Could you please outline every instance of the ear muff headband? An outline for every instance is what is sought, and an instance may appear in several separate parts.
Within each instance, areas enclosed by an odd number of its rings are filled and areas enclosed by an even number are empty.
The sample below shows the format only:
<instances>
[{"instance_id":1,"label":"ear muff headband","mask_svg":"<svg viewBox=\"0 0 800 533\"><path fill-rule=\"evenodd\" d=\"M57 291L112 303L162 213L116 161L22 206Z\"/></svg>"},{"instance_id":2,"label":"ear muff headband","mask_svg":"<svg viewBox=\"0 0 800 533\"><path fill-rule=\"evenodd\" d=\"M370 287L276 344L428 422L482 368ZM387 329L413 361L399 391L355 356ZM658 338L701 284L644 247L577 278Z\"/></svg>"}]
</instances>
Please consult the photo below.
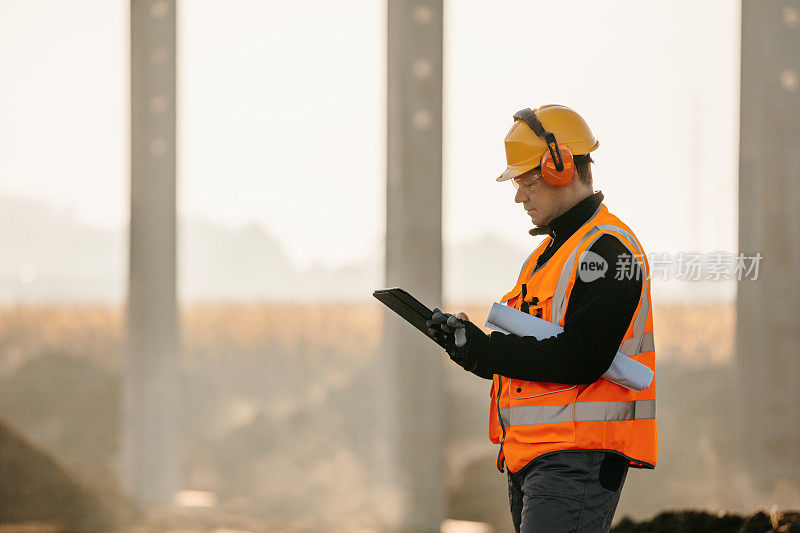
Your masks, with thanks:
<instances>
[{"instance_id":1,"label":"ear muff headband","mask_svg":"<svg viewBox=\"0 0 800 533\"><path fill-rule=\"evenodd\" d=\"M514 114L514 119L519 119L524 121L537 136L544 139L548 147L551 157L555 164L556 170L560 172L564 170L563 159L557 142L554 134L545 130L541 122L535 114L530 108L526 108Z\"/></svg>"}]
</instances>

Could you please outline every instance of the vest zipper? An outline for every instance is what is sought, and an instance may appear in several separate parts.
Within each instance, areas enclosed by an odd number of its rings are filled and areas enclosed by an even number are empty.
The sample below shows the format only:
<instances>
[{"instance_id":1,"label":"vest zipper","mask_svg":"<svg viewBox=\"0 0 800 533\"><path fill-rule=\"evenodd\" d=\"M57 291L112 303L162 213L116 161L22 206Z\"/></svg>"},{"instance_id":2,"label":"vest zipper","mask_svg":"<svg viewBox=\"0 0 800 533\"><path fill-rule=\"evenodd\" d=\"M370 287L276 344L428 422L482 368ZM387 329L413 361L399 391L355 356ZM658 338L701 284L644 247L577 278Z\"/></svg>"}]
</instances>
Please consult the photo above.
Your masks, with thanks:
<instances>
[{"instance_id":1,"label":"vest zipper","mask_svg":"<svg viewBox=\"0 0 800 533\"><path fill-rule=\"evenodd\" d=\"M506 430L502 420L502 417L500 411L500 400L502 389L502 376L498 374L498 382L499 382L496 400L497 410L497 418L502 430L502 435L496 463L497 468L501 473L505 473L504 466L503 446L506 435Z\"/></svg>"}]
</instances>

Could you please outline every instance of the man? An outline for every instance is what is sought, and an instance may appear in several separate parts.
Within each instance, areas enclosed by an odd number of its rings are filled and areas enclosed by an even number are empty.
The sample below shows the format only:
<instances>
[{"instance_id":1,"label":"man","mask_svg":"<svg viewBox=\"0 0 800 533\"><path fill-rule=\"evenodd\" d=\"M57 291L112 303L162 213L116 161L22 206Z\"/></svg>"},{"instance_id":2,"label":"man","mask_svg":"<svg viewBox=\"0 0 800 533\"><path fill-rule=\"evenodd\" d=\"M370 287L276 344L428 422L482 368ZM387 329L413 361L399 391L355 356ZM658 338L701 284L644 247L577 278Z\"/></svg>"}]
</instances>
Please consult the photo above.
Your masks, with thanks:
<instances>
[{"instance_id":1,"label":"man","mask_svg":"<svg viewBox=\"0 0 800 533\"><path fill-rule=\"evenodd\" d=\"M504 304L564 327L562 334L544 340L494 332L488 337L462 313L454 316L437 310L429 323L430 333L444 338L449 356L466 370L491 381L489 439L500 446L497 465L501 472L507 466L510 507L516 532L609 531L629 467L654 469L656 462L655 381L646 389L637 393L602 378L618 351L656 370L648 266L643 249L630 228L605 208L602 191L593 192L590 154L599 144L583 118L566 106L550 105L518 112L505 141L508 167L498 181L512 180L516 188L515 202L522 204L535 226L530 235L547 235L524 264L514 288L501 298Z\"/></svg>"}]
</instances>

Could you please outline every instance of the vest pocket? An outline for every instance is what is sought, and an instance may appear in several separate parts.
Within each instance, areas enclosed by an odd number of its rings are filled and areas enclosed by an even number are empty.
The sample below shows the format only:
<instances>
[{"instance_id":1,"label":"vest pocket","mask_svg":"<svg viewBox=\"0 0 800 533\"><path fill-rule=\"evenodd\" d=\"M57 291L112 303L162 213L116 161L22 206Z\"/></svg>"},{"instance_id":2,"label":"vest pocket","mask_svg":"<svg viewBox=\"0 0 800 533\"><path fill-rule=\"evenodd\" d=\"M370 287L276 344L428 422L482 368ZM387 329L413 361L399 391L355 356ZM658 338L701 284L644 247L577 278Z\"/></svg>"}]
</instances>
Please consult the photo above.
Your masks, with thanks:
<instances>
[{"instance_id":1,"label":"vest pocket","mask_svg":"<svg viewBox=\"0 0 800 533\"><path fill-rule=\"evenodd\" d=\"M511 385L523 389L523 392L535 392L535 386L539 391L539 395L524 399L511 399L511 421L514 436L517 441L528 443L563 442L569 443L576 441L575 426L575 401L581 388L577 385L570 385L550 383L526 382L519 380L512 380ZM524 383L530 384L527 389L519 386ZM516 388L511 391L516 392Z\"/></svg>"},{"instance_id":2,"label":"vest pocket","mask_svg":"<svg viewBox=\"0 0 800 533\"><path fill-rule=\"evenodd\" d=\"M509 385L509 395L512 399L521 400L534 399L556 394L565 393L577 388L577 385L572 385L556 383L527 381L515 379L511 379ZM560 394L557 398L547 398L547 403L558 402L562 396Z\"/></svg>"}]
</instances>

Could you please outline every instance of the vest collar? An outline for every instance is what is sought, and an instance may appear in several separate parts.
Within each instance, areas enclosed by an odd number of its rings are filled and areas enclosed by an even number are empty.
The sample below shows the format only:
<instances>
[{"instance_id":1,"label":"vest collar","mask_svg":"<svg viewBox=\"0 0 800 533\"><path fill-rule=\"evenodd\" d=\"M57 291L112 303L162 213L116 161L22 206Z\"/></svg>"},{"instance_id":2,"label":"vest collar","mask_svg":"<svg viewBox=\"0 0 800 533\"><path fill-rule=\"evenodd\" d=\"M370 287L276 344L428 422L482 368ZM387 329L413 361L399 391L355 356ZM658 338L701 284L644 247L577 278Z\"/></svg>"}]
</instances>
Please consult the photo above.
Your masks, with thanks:
<instances>
[{"instance_id":1,"label":"vest collar","mask_svg":"<svg viewBox=\"0 0 800 533\"><path fill-rule=\"evenodd\" d=\"M579 202L562 214L552 219L549 225L545 226L537 226L528 232L532 235L541 235L548 234L554 239L561 241L565 240L590 219L602 203L604 196L601 191L597 191Z\"/></svg>"}]
</instances>

